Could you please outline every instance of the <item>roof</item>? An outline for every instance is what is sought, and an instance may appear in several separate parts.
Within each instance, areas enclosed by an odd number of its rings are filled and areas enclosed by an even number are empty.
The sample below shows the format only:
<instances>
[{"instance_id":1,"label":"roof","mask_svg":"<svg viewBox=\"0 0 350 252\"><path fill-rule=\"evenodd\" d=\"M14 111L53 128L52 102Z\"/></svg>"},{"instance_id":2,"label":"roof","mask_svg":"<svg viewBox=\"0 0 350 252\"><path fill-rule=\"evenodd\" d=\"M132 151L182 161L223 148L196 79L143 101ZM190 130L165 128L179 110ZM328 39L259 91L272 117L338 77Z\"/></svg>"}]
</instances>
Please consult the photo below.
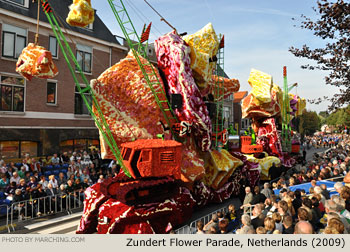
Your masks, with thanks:
<instances>
[{"instance_id":1,"label":"roof","mask_svg":"<svg viewBox=\"0 0 350 252\"><path fill-rule=\"evenodd\" d=\"M234 93L234 98L233 103L237 103L241 102L242 99L247 96L248 92L249 91L242 91Z\"/></svg>"},{"instance_id":2,"label":"roof","mask_svg":"<svg viewBox=\"0 0 350 252\"><path fill-rule=\"evenodd\" d=\"M174 147L178 147L182 146L182 144L176 141L172 140L152 139L140 139L133 142L130 142L124 143L120 146L124 147L137 149L139 150L147 148L153 148L151 149L159 148Z\"/></svg>"},{"instance_id":3,"label":"roof","mask_svg":"<svg viewBox=\"0 0 350 252\"><path fill-rule=\"evenodd\" d=\"M95 19L92 30L76 27L71 26L66 23L65 20L68 15L69 11L68 7L72 4L72 0L57 0L55 1L51 0L49 2L56 16L57 21L62 23L66 28L79 33L109 42L114 43L120 45L119 43L111 32L98 16L95 9ZM37 3L34 3L30 0L29 3L29 8L21 7L15 4L5 1L0 0L0 8L31 18L36 19L37 17ZM45 13L42 10L40 13L40 21L48 23Z\"/></svg>"},{"instance_id":4,"label":"roof","mask_svg":"<svg viewBox=\"0 0 350 252\"><path fill-rule=\"evenodd\" d=\"M220 65L217 64L217 75L219 76L223 76L225 78L229 79L229 77L226 73L225 70L224 72Z\"/></svg>"}]
</instances>

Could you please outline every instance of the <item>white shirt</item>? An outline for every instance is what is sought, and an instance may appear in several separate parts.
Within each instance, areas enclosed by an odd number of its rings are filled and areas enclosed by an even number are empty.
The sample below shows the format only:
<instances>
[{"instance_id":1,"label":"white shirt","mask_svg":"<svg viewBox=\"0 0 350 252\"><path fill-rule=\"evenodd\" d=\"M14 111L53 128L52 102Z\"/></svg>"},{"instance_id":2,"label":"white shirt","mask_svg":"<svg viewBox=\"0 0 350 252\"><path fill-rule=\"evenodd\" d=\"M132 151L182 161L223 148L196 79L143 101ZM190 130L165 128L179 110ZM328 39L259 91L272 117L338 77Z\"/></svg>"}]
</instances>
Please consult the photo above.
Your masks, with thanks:
<instances>
[{"instance_id":1,"label":"white shirt","mask_svg":"<svg viewBox=\"0 0 350 252\"><path fill-rule=\"evenodd\" d=\"M58 183L56 179L54 180L50 180L49 182L52 186L54 188L58 188Z\"/></svg>"}]
</instances>

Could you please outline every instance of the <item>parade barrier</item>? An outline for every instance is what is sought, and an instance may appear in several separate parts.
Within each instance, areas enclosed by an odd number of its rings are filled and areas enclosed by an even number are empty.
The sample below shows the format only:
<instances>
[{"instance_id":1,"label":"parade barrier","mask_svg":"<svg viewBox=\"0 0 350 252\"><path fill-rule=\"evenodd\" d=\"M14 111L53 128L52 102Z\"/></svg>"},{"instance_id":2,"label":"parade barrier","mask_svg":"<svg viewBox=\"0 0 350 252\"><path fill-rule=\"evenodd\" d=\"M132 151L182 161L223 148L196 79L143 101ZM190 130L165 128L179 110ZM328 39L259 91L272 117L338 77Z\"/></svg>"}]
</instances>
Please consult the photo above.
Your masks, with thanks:
<instances>
[{"instance_id":1,"label":"parade barrier","mask_svg":"<svg viewBox=\"0 0 350 252\"><path fill-rule=\"evenodd\" d=\"M78 209L83 207L83 202L86 197L82 193L77 195L73 194L61 194L32 199L13 203L10 206L6 205L1 205L0 209L6 208L6 226L8 230L8 233L15 231L15 227L21 222L39 218L43 216L54 215L58 213L66 212L71 215L72 210Z\"/></svg>"},{"instance_id":2,"label":"parade barrier","mask_svg":"<svg viewBox=\"0 0 350 252\"><path fill-rule=\"evenodd\" d=\"M8 230L8 234L9 233L11 232L10 228L11 226L9 224L9 219L10 207L7 205L0 205L0 217L2 217L6 216L6 223L5 225L0 227L1 228L0 231L4 230L2 229L4 228Z\"/></svg>"}]
</instances>

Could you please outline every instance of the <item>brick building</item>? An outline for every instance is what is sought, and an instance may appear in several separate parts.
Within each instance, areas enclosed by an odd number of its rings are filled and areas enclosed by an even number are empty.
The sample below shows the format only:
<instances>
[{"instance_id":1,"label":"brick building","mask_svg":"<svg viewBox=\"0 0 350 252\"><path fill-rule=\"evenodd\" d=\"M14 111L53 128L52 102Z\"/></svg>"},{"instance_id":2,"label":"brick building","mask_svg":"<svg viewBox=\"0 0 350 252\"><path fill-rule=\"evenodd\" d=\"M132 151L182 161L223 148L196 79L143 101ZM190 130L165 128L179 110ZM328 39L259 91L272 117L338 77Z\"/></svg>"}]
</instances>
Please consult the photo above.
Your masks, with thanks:
<instances>
[{"instance_id":1,"label":"brick building","mask_svg":"<svg viewBox=\"0 0 350 252\"><path fill-rule=\"evenodd\" d=\"M27 81L15 72L15 64L23 48L29 43L34 42L37 18L37 4L29 0L0 0L0 132L0 154L4 159L13 158L19 158L28 152L31 156L50 155L56 152L84 150L93 145L98 145L98 131L87 109L80 96L76 91L74 82L56 39L43 11L41 11L40 18L39 45L43 46L51 51L60 73L54 79L44 80L35 78L31 81ZM57 19L66 25L63 31L89 81L97 77L106 69L117 62L127 54L127 47L119 44L115 37L95 13L95 23L85 28L70 27L64 22L69 10L68 6L73 2L70 0L50 1ZM69 35L65 33L66 28Z\"/></svg>"}]
</instances>

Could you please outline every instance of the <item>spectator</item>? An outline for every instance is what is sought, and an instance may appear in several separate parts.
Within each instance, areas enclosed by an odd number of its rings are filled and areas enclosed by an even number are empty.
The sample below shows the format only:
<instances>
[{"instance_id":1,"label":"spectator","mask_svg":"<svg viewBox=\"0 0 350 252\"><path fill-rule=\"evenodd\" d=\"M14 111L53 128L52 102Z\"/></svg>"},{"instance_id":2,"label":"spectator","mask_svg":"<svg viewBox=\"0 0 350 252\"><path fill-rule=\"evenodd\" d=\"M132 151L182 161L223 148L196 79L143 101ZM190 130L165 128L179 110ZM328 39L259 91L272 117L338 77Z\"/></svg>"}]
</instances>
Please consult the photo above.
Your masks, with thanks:
<instances>
[{"instance_id":1,"label":"spectator","mask_svg":"<svg viewBox=\"0 0 350 252\"><path fill-rule=\"evenodd\" d=\"M69 179L71 176L72 175L74 175L74 171L72 170L74 170L74 166L69 166L66 174Z\"/></svg>"},{"instance_id":2,"label":"spectator","mask_svg":"<svg viewBox=\"0 0 350 252\"><path fill-rule=\"evenodd\" d=\"M57 188L53 188L52 184L48 184L46 191L45 189L47 196L51 196L52 197L58 194L58 192ZM63 187L64 189L64 184Z\"/></svg>"},{"instance_id":3,"label":"spectator","mask_svg":"<svg viewBox=\"0 0 350 252\"><path fill-rule=\"evenodd\" d=\"M331 213L335 213L339 216L341 221L343 222L345 229L346 233L349 233L350 231L350 224L348 223L346 218L340 214L339 209L340 211L340 207L332 200L326 200L325 209L327 214Z\"/></svg>"},{"instance_id":4,"label":"spectator","mask_svg":"<svg viewBox=\"0 0 350 252\"><path fill-rule=\"evenodd\" d=\"M49 184L52 184L53 188L56 188L57 190L58 186L58 181L56 180L54 175L50 175L49 178Z\"/></svg>"},{"instance_id":5,"label":"spectator","mask_svg":"<svg viewBox=\"0 0 350 252\"><path fill-rule=\"evenodd\" d=\"M70 157L69 159L68 154L69 153L65 152L61 155L61 163L66 164L68 164L70 161Z\"/></svg>"},{"instance_id":6,"label":"spectator","mask_svg":"<svg viewBox=\"0 0 350 252\"><path fill-rule=\"evenodd\" d=\"M14 210L15 210L19 213L18 214L19 221L23 219L24 219L26 210L26 209L24 208L29 206L29 204L26 205L24 201L28 199L23 195L21 190L20 189L16 189L15 192L15 194L13 198Z\"/></svg>"},{"instance_id":7,"label":"spectator","mask_svg":"<svg viewBox=\"0 0 350 252\"><path fill-rule=\"evenodd\" d=\"M47 181L45 176L44 175L40 176L40 178L39 184L41 184L42 185L42 189L45 190L49 187L48 186L49 182Z\"/></svg>"},{"instance_id":8,"label":"spectator","mask_svg":"<svg viewBox=\"0 0 350 252\"><path fill-rule=\"evenodd\" d=\"M227 232L228 223L229 223L227 219L223 218L225 219L223 219L219 221L219 225L220 233L222 234L226 234Z\"/></svg>"},{"instance_id":9,"label":"spectator","mask_svg":"<svg viewBox=\"0 0 350 252\"><path fill-rule=\"evenodd\" d=\"M261 193L260 194L260 190L259 186L255 186L254 189L254 193L253 198L250 204L253 205L260 203L264 203L266 199L265 195Z\"/></svg>"},{"instance_id":10,"label":"spectator","mask_svg":"<svg viewBox=\"0 0 350 252\"><path fill-rule=\"evenodd\" d=\"M11 181L13 182L10 182L10 186L6 189L5 195L8 200L12 201L15 194L16 188L17 190L17 185L15 181Z\"/></svg>"},{"instance_id":11,"label":"spectator","mask_svg":"<svg viewBox=\"0 0 350 252\"><path fill-rule=\"evenodd\" d=\"M251 203L253 199L253 193L252 195L250 187L246 187L245 190L246 194L243 202L243 205L239 208L244 209L244 213L246 213L250 212L250 209Z\"/></svg>"},{"instance_id":12,"label":"spectator","mask_svg":"<svg viewBox=\"0 0 350 252\"><path fill-rule=\"evenodd\" d=\"M285 218L283 220L283 230L282 234L293 234L294 230L293 224L293 220L291 216L285 216Z\"/></svg>"},{"instance_id":13,"label":"spectator","mask_svg":"<svg viewBox=\"0 0 350 252\"><path fill-rule=\"evenodd\" d=\"M38 191L38 184L35 178L36 177L31 176L30 178L30 182L27 185L27 190L29 194L30 194L32 198L36 198L40 197L38 195L39 192Z\"/></svg>"},{"instance_id":14,"label":"spectator","mask_svg":"<svg viewBox=\"0 0 350 252\"><path fill-rule=\"evenodd\" d=\"M214 213L212 216L211 220L204 226L203 230L205 231L209 231L212 227L215 228L215 233L218 233L219 231L218 221L218 217L217 214Z\"/></svg>"},{"instance_id":15,"label":"spectator","mask_svg":"<svg viewBox=\"0 0 350 252\"><path fill-rule=\"evenodd\" d=\"M283 229L282 218L283 217L279 214L281 213L276 212L272 214L272 219L274 220L275 224L275 229L279 230L282 234ZM288 216L290 215L285 215L285 217Z\"/></svg>"},{"instance_id":16,"label":"spectator","mask_svg":"<svg viewBox=\"0 0 350 252\"><path fill-rule=\"evenodd\" d=\"M320 186L322 190L322 192L321 192L324 197L326 200L330 199L330 195L327 189L327 188L326 184L321 184Z\"/></svg>"},{"instance_id":17,"label":"spectator","mask_svg":"<svg viewBox=\"0 0 350 252\"><path fill-rule=\"evenodd\" d=\"M334 184L334 188L340 195L341 192L341 188L342 190L343 186L342 182L337 182Z\"/></svg>"},{"instance_id":18,"label":"spectator","mask_svg":"<svg viewBox=\"0 0 350 252\"><path fill-rule=\"evenodd\" d=\"M27 192L27 188L28 186L25 180L26 179L22 179L21 178L20 183L17 187L18 190L19 188L22 192L22 195L25 195Z\"/></svg>"},{"instance_id":19,"label":"spectator","mask_svg":"<svg viewBox=\"0 0 350 252\"><path fill-rule=\"evenodd\" d=\"M6 175L7 174L1 174L0 187L0 191L3 192L5 191L8 186L9 186L10 182Z\"/></svg>"},{"instance_id":20,"label":"spectator","mask_svg":"<svg viewBox=\"0 0 350 252\"><path fill-rule=\"evenodd\" d=\"M91 179L88 173L88 170L86 169L84 169L80 177L81 181L85 181L86 178L89 182L90 183L92 183Z\"/></svg>"},{"instance_id":21,"label":"spectator","mask_svg":"<svg viewBox=\"0 0 350 252\"><path fill-rule=\"evenodd\" d=\"M265 228L263 227L258 227L256 230L256 234L266 234L267 232Z\"/></svg>"},{"instance_id":22,"label":"spectator","mask_svg":"<svg viewBox=\"0 0 350 252\"><path fill-rule=\"evenodd\" d=\"M343 234L345 233L345 229L344 225L342 221L336 218L333 218L328 221L327 227L336 229L339 234Z\"/></svg>"},{"instance_id":23,"label":"spectator","mask_svg":"<svg viewBox=\"0 0 350 252\"><path fill-rule=\"evenodd\" d=\"M54 153L52 159L51 157L50 163L53 165L59 165L60 163L60 159L57 154L58 153Z\"/></svg>"},{"instance_id":24,"label":"spectator","mask_svg":"<svg viewBox=\"0 0 350 252\"><path fill-rule=\"evenodd\" d=\"M75 152L73 152L71 157L70 158L71 163L76 162L77 162L77 153Z\"/></svg>"},{"instance_id":25,"label":"spectator","mask_svg":"<svg viewBox=\"0 0 350 252\"><path fill-rule=\"evenodd\" d=\"M66 184L67 180L65 177L63 172L60 172L59 175L58 179L57 179L59 187L61 184Z\"/></svg>"},{"instance_id":26,"label":"spectator","mask_svg":"<svg viewBox=\"0 0 350 252\"><path fill-rule=\"evenodd\" d=\"M345 209L349 211L350 211L350 187L346 186L344 186L341 190L340 194L341 198L343 198L345 202Z\"/></svg>"},{"instance_id":27,"label":"spectator","mask_svg":"<svg viewBox=\"0 0 350 252\"><path fill-rule=\"evenodd\" d=\"M312 226L309 222L305 221L300 221L296 223L294 231L294 234L313 234L313 228Z\"/></svg>"},{"instance_id":28,"label":"spectator","mask_svg":"<svg viewBox=\"0 0 350 252\"><path fill-rule=\"evenodd\" d=\"M102 175L100 175L98 181L96 182L101 183L104 181L104 176Z\"/></svg>"},{"instance_id":29,"label":"spectator","mask_svg":"<svg viewBox=\"0 0 350 252\"><path fill-rule=\"evenodd\" d=\"M242 215L241 219L242 227L235 232L238 234L247 234L252 232L252 229L254 232L254 229L252 225L251 224L251 219L249 215L245 214L243 215Z\"/></svg>"},{"instance_id":30,"label":"spectator","mask_svg":"<svg viewBox=\"0 0 350 252\"><path fill-rule=\"evenodd\" d=\"M204 230L203 232L204 224L201 220L199 222L198 220L196 227L197 227L197 231L196 234L205 234Z\"/></svg>"},{"instance_id":31,"label":"spectator","mask_svg":"<svg viewBox=\"0 0 350 252\"><path fill-rule=\"evenodd\" d=\"M11 182L15 182L17 186L18 184L19 186L20 179L21 179L17 173L18 172L14 172L13 175L13 177L11 177L10 182L11 184Z\"/></svg>"},{"instance_id":32,"label":"spectator","mask_svg":"<svg viewBox=\"0 0 350 252\"><path fill-rule=\"evenodd\" d=\"M4 161L2 159L0 162L0 174L6 174L7 172L7 167Z\"/></svg>"},{"instance_id":33,"label":"spectator","mask_svg":"<svg viewBox=\"0 0 350 252\"><path fill-rule=\"evenodd\" d=\"M26 168L23 166L21 166L20 170L17 172L18 176L23 179L25 178Z\"/></svg>"},{"instance_id":34,"label":"spectator","mask_svg":"<svg viewBox=\"0 0 350 252\"><path fill-rule=\"evenodd\" d=\"M266 232L266 234L272 234L275 229L275 221L270 217L266 217L264 220L264 225Z\"/></svg>"},{"instance_id":35,"label":"spectator","mask_svg":"<svg viewBox=\"0 0 350 252\"><path fill-rule=\"evenodd\" d=\"M273 194L272 190L270 189L270 185L269 183L265 183L264 185L264 189L260 192L265 195L266 198L270 198Z\"/></svg>"},{"instance_id":36,"label":"spectator","mask_svg":"<svg viewBox=\"0 0 350 252\"><path fill-rule=\"evenodd\" d=\"M260 204L256 204L253 209L253 214L251 222L251 223L255 231L257 227L262 226L264 225L264 221L265 217L262 213L262 208Z\"/></svg>"}]
</instances>

